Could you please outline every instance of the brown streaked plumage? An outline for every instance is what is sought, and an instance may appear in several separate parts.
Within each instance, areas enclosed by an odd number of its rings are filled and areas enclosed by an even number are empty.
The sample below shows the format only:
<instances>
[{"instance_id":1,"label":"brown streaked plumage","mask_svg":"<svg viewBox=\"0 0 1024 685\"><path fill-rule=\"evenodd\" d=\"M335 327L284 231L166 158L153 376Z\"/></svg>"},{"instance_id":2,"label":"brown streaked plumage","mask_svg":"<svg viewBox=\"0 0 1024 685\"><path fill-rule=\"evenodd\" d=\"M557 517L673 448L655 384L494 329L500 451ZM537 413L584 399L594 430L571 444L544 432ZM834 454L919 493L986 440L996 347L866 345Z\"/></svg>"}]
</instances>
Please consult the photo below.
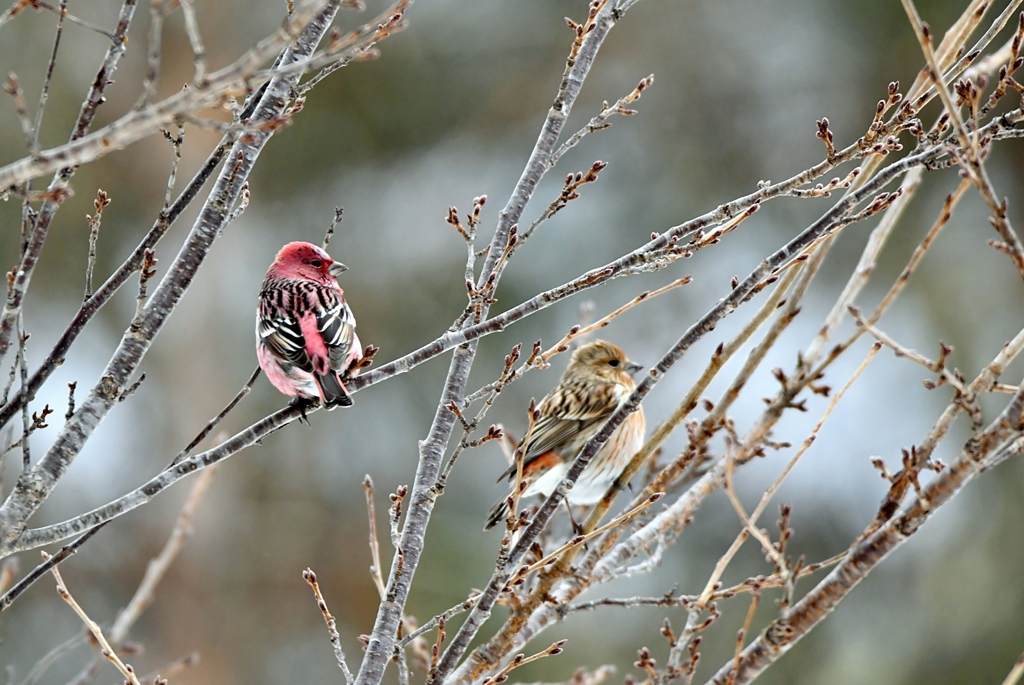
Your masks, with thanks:
<instances>
[{"instance_id":1,"label":"brown streaked plumage","mask_svg":"<svg viewBox=\"0 0 1024 685\"><path fill-rule=\"evenodd\" d=\"M524 446L523 479L527 484L521 496L539 494L546 497L553 492L585 444L632 392L636 386L631 376L642 367L629 361L620 348L606 341L596 341L576 349L559 383L538 405L539 414L528 443ZM626 418L592 459L566 497L572 505L591 505L599 501L643 443L646 421L641 407ZM507 495L490 510L485 527L486 531L507 517L508 512ZM498 480L514 480L517 468L513 464Z\"/></svg>"}]
</instances>

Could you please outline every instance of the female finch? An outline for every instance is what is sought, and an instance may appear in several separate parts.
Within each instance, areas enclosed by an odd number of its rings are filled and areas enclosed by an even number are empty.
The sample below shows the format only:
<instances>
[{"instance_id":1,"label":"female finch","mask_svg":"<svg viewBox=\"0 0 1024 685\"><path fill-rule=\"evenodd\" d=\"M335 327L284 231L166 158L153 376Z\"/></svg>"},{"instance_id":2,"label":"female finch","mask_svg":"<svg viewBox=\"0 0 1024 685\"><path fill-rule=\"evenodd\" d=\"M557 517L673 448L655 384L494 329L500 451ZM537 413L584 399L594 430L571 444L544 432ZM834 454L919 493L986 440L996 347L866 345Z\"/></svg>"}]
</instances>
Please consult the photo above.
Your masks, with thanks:
<instances>
[{"instance_id":1,"label":"female finch","mask_svg":"<svg viewBox=\"0 0 1024 685\"><path fill-rule=\"evenodd\" d=\"M636 386L631 375L643 367L628 360L620 347L605 341L597 341L577 348L559 383L538 405L539 416L527 441L521 448L524 452L522 476L526 486L521 496L539 494L547 497L554 491L587 441L595 435L609 417L629 397ZM567 496L568 503L576 505L591 505L598 502L642 445L645 431L645 420L642 407L628 416L590 461ZM491 509L484 529L489 529L508 516L508 504L506 496ZM515 480L517 468L513 465L499 479Z\"/></svg>"},{"instance_id":2,"label":"female finch","mask_svg":"<svg viewBox=\"0 0 1024 685\"><path fill-rule=\"evenodd\" d=\"M321 248L305 242L292 242L282 247L267 272L259 294L256 331L258 361L271 383L281 392L297 399L318 399L329 410L339 406L352 406L352 400L342 379L362 358L360 343L355 331L356 322L335 277L347 269L345 265L334 260Z\"/></svg>"}]
</instances>

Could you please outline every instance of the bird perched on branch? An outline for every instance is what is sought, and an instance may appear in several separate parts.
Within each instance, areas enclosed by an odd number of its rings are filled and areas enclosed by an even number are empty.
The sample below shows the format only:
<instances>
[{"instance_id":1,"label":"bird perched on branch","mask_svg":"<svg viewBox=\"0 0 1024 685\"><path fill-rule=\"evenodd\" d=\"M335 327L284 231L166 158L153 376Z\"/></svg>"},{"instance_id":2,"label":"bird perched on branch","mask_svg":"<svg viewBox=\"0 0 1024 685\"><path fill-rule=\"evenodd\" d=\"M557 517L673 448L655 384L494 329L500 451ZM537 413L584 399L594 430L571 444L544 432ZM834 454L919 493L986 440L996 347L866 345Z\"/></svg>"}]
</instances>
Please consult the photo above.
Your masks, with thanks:
<instances>
[{"instance_id":1,"label":"bird perched on branch","mask_svg":"<svg viewBox=\"0 0 1024 685\"><path fill-rule=\"evenodd\" d=\"M361 345L355 331L356 321L335 278L348 268L331 258L324 250L310 243L293 242L282 247L268 270L259 294L256 331L258 361L271 383L281 392L298 400L317 399L329 410L339 406L352 406L352 399L343 382L346 374L357 366L362 357Z\"/></svg>"},{"instance_id":2,"label":"bird perched on branch","mask_svg":"<svg viewBox=\"0 0 1024 685\"><path fill-rule=\"evenodd\" d=\"M568 367L557 385L537 406L538 417L520 449L523 453L522 479L525 485L520 496L541 495L547 497L554 491L587 441L597 433L609 417L626 401L636 386L631 375L643 367L630 361L619 347L606 341L596 341L574 350ZM638 407L636 411L628 415L592 459L567 495L568 503L575 505L591 505L597 503L642 445L645 432L645 420L642 408ZM511 494L495 504L487 516L486 531L507 517ZM517 468L514 463L498 480L515 481Z\"/></svg>"}]
</instances>

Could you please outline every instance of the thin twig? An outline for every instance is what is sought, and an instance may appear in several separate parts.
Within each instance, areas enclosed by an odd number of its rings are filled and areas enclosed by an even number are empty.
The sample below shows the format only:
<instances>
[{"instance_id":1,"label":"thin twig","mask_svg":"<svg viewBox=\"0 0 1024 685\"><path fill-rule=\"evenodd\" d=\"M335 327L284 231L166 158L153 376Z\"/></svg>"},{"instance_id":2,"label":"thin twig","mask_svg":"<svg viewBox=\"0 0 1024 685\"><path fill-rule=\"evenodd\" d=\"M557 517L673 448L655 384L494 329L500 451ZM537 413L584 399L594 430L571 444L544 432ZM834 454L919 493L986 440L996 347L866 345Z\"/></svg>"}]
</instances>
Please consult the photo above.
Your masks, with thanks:
<instances>
[{"instance_id":1,"label":"thin twig","mask_svg":"<svg viewBox=\"0 0 1024 685\"><path fill-rule=\"evenodd\" d=\"M1013 667L1009 672L1001 685L1016 685L1016 684L1024 673L1024 653L1022 653L1015 662Z\"/></svg>"},{"instance_id":2,"label":"thin twig","mask_svg":"<svg viewBox=\"0 0 1024 685\"><path fill-rule=\"evenodd\" d=\"M186 30L192 50L195 71L194 76L195 87L201 88L206 85L206 68L205 53L193 5L193 0L180 0L180 6L183 12Z\"/></svg>"},{"instance_id":3,"label":"thin twig","mask_svg":"<svg viewBox=\"0 0 1024 685\"><path fill-rule=\"evenodd\" d=\"M515 453L515 472L512 491L508 498L508 510L506 520L506 533L502 540L501 546L503 551L511 544L517 529L519 504L521 496L527 485L524 481L523 474L525 451L532 437L539 415L535 400L531 399L527 412L528 416L528 423L526 432Z\"/></svg>"},{"instance_id":4,"label":"thin twig","mask_svg":"<svg viewBox=\"0 0 1024 685\"><path fill-rule=\"evenodd\" d=\"M22 388L26 388L28 380L27 342L31 336L24 330L23 315L19 311L17 331L19 345L17 359L20 376L20 384ZM22 455L22 464L23 472L27 472L31 468L30 438L35 426L30 417L29 406L27 402L22 408L22 436L20 444Z\"/></svg>"},{"instance_id":5,"label":"thin twig","mask_svg":"<svg viewBox=\"0 0 1024 685\"><path fill-rule=\"evenodd\" d=\"M34 468L49 475L22 479L0 507L0 527L5 543L17 535L37 508L45 501L67 467L79 452L95 427L110 410L120 395L119 388L127 385L153 340L193 280L197 270L208 253L221 228L231 206L262 148L274 133L268 129L235 144L235 153L228 155L237 163L225 165L184 246L146 305L143 316L136 319L126 332L99 382L90 392L73 419L65 424L49 451ZM327 29L338 8L331 6L315 18L287 55L288 64L304 64ZM301 69L292 69L289 76L275 79L264 93L254 115L257 119L272 120L285 105L285 95L301 73Z\"/></svg>"},{"instance_id":6,"label":"thin twig","mask_svg":"<svg viewBox=\"0 0 1024 685\"><path fill-rule=\"evenodd\" d=\"M182 149L184 140L184 126L178 126L178 134L176 137L172 136L169 131L163 130L162 132L166 140L172 145L173 151L171 166L166 186L164 201L161 212L165 214L171 210L172 206L171 198L176 181L178 168L180 162ZM154 7L160 3L154 2Z\"/></svg>"},{"instance_id":7,"label":"thin twig","mask_svg":"<svg viewBox=\"0 0 1024 685\"><path fill-rule=\"evenodd\" d=\"M541 559L521 569L509 579L509 585L514 583L525 576L546 566L566 552L583 544L601 535L607 531L620 526L628 522L644 511L648 507L661 498L662 493L656 493L643 502L637 505L600 527L586 534L577 535L559 548L548 554Z\"/></svg>"},{"instance_id":8,"label":"thin twig","mask_svg":"<svg viewBox=\"0 0 1024 685\"><path fill-rule=\"evenodd\" d=\"M474 594L461 603L436 616L426 623L409 633L396 643L396 649L403 649L425 633L439 626L442 621L446 621L454 616L464 612L473 606L478 595Z\"/></svg>"},{"instance_id":9,"label":"thin twig","mask_svg":"<svg viewBox=\"0 0 1024 685\"><path fill-rule=\"evenodd\" d=\"M854 318L857 325L863 328L877 340L879 345L883 345L893 350L897 356L909 359L923 366L931 371L938 373L942 382L946 383L955 388L961 395L966 394L966 389L962 379L947 368L943 362L936 362L929 359L911 349L901 345L886 334L870 324L865 320L861 311L855 307L851 307L850 311Z\"/></svg>"},{"instance_id":10,"label":"thin twig","mask_svg":"<svg viewBox=\"0 0 1024 685\"><path fill-rule=\"evenodd\" d=\"M289 44L320 12L338 9L328 0L305 3L284 22L283 26L229 66L209 74L203 86L180 91L159 102L131 111L105 127L68 143L0 167L0 189L16 187L25 181L68 166L81 166L134 143L170 125L186 113L198 111L225 103L228 93L235 93L280 78L289 79L308 69L366 53L372 46L404 27L403 13L412 0L399 0L381 14L377 20L345 34L332 46L300 63L292 62L265 69L259 68Z\"/></svg>"},{"instance_id":11,"label":"thin twig","mask_svg":"<svg viewBox=\"0 0 1024 685\"><path fill-rule=\"evenodd\" d=\"M754 525L767 506L769 502L792 470L814 442L821 429L830 416L840 400L853 383L864 371L881 348L877 342L871 349L862 362L843 386L832 398L811 432L780 474L764 493L757 506L749 517L744 515L743 511L737 500L733 500L744 524L743 529L725 554L720 558L696 604L703 607L709 602L722 574L748 535L753 535L761 542L765 552L777 557L775 563L783 570L785 565L770 542L765 540L763 534ZM727 464L726 473L730 472L732 467Z\"/></svg>"},{"instance_id":12,"label":"thin twig","mask_svg":"<svg viewBox=\"0 0 1024 685\"><path fill-rule=\"evenodd\" d=\"M748 536L752 536L760 543L766 558L779 568L785 569L785 560L768 537L767 532L756 527L756 520L747 515L736 493L733 484L733 478L736 462L731 453L727 451L726 458L725 480L723 487L739 518L746 534L737 537L737 541L742 542ZM711 590L719 585L718 579L732 558L723 556L716 565L714 573L706 586L698 603L699 608L708 602L704 596L710 596ZM738 546L735 542L729 551L734 553L734 549L738 550Z\"/></svg>"},{"instance_id":13,"label":"thin twig","mask_svg":"<svg viewBox=\"0 0 1024 685\"><path fill-rule=\"evenodd\" d=\"M162 32L164 21L167 15L169 5L173 0L151 0L150 7L150 20L147 41L147 65L142 87L143 91L133 108L137 110L149 105L155 96L159 82L162 52Z\"/></svg>"},{"instance_id":14,"label":"thin twig","mask_svg":"<svg viewBox=\"0 0 1024 685\"><path fill-rule=\"evenodd\" d=\"M955 106L943 80L942 71L938 64L931 40L931 32L929 27L922 22L912 0L901 0L924 54L928 75L932 80L937 93L952 121L954 130L964 151L970 154L977 155L977 149L972 145L959 113L959 109Z\"/></svg>"},{"instance_id":15,"label":"thin twig","mask_svg":"<svg viewBox=\"0 0 1024 685\"><path fill-rule=\"evenodd\" d=\"M88 530L74 542L61 548L56 554L50 555L4 594L0 599L0 613L5 610L29 587L47 572L77 552L80 547L105 526L109 522L103 522Z\"/></svg>"},{"instance_id":16,"label":"thin twig","mask_svg":"<svg viewBox=\"0 0 1024 685\"><path fill-rule=\"evenodd\" d=\"M172 461L168 466L168 469L178 464L189 456L194 448L208 436L213 430L237 405L241 400L249 394L255 381L261 373L261 368L257 366L246 382L222 411L210 420L199 433Z\"/></svg>"},{"instance_id":17,"label":"thin twig","mask_svg":"<svg viewBox=\"0 0 1024 685\"><path fill-rule=\"evenodd\" d=\"M47 66L47 70L41 90L32 127L32 134L30 144L30 150L34 155L39 149L39 139L43 116L48 99L50 86L63 31L64 20L67 16L67 0L60 0L60 5L56 10L58 17L54 40Z\"/></svg>"},{"instance_id":18,"label":"thin twig","mask_svg":"<svg viewBox=\"0 0 1024 685\"><path fill-rule=\"evenodd\" d=\"M342 207L335 207L333 218L326 232L321 246L326 250L332 238L337 227L343 219L344 211Z\"/></svg>"},{"instance_id":19,"label":"thin twig","mask_svg":"<svg viewBox=\"0 0 1024 685\"><path fill-rule=\"evenodd\" d=\"M685 276L653 291L644 291L628 302L604 317L584 327L576 326L572 327L566 335L554 345L540 355L539 360L533 365L546 365L554 355L568 350L573 341L597 330L607 327L612 320L642 302L651 300L678 287L689 284L693 279L689 276Z\"/></svg>"},{"instance_id":20,"label":"thin twig","mask_svg":"<svg viewBox=\"0 0 1024 685\"><path fill-rule=\"evenodd\" d=\"M96 198L94 202L95 214L86 216L89 232L89 245L87 262L85 291L83 301L87 301L92 295L93 273L97 256L96 249L102 218L103 209L111 203L110 197L102 189L98 189Z\"/></svg>"},{"instance_id":21,"label":"thin twig","mask_svg":"<svg viewBox=\"0 0 1024 685\"><path fill-rule=\"evenodd\" d=\"M161 668L148 674L139 680L143 683L153 683L153 685L165 685L174 676L186 669L194 667L199 664L199 653L194 651L167 664Z\"/></svg>"},{"instance_id":22,"label":"thin twig","mask_svg":"<svg viewBox=\"0 0 1024 685\"><path fill-rule=\"evenodd\" d=\"M115 34L104 28L91 23L76 16L66 11L64 2L58 7L41 0L32 0L29 2L23 2L20 0L15 0L15 5L19 4L42 8L59 15L58 22L62 15L70 22L94 32L109 40L115 40Z\"/></svg>"},{"instance_id":23,"label":"thin twig","mask_svg":"<svg viewBox=\"0 0 1024 685\"><path fill-rule=\"evenodd\" d=\"M248 180L242 186L240 192L240 197L236 206L228 216L221 230L222 231L231 223L241 216L248 207L250 200L250 193Z\"/></svg>"},{"instance_id":24,"label":"thin twig","mask_svg":"<svg viewBox=\"0 0 1024 685\"><path fill-rule=\"evenodd\" d=\"M563 651L562 648L567 640L563 639L554 643L546 649L527 657L522 654L520 654L515 657L495 675L484 681L483 685L496 685L503 682L507 679L507 674L516 668L538 660L542 658L559 654Z\"/></svg>"},{"instance_id":25,"label":"thin twig","mask_svg":"<svg viewBox=\"0 0 1024 685\"><path fill-rule=\"evenodd\" d=\"M644 90L654 84L654 75L652 74L640 81L637 87L628 94L610 106L605 102L600 113L591 119L588 124L569 137L552 155L548 165L552 169L564 154L577 145L587 134L607 128L611 126L610 120L614 115L629 116L635 115L636 111L627 106L640 99ZM578 31L584 27L573 23L570 27Z\"/></svg>"},{"instance_id":26,"label":"thin twig","mask_svg":"<svg viewBox=\"0 0 1024 685\"><path fill-rule=\"evenodd\" d=\"M386 591L381 574L381 564L379 544L376 527L376 520L374 500L374 484L368 473L364 478L363 483L367 506L369 534L369 546L371 554L371 562L370 573L382 600L385 596Z\"/></svg>"},{"instance_id":27,"label":"thin twig","mask_svg":"<svg viewBox=\"0 0 1024 685\"><path fill-rule=\"evenodd\" d=\"M31 150L33 134L32 123L28 113L26 101L17 75L12 72L8 76L3 88L4 92L11 96L15 106L15 112L21 126L23 136L27 147Z\"/></svg>"},{"instance_id":28,"label":"thin twig","mask_svg":"<svg viewBox=\"0 0 1024 685\"><path fill-rule=\"evenodd\" d=\"M89 630L101 648L101 654L111 662L125 677L133 685L141 685L132 667L121 660L105 637L99 625L92 620L75 600L67 589L58 569L54 567L50 569L56 580L58 593L73 609ZM44 560L50 556L44 552Z\"/></svg>"},{"instance_id":29,"label":"thin twig","mask_svg":"<svg viewBox=\"0 0 1024 685\"><path fill-rule=\"evenodd\" d=\"M347 685L352 685L354 677L347 664L336 625L335 619L330 612L322 595L315 574L312 569L308 568L303 572L303 579L311 586L327 627L330 641L333 647L337 663L341 669Z\"/></svg>"}]
</instances>

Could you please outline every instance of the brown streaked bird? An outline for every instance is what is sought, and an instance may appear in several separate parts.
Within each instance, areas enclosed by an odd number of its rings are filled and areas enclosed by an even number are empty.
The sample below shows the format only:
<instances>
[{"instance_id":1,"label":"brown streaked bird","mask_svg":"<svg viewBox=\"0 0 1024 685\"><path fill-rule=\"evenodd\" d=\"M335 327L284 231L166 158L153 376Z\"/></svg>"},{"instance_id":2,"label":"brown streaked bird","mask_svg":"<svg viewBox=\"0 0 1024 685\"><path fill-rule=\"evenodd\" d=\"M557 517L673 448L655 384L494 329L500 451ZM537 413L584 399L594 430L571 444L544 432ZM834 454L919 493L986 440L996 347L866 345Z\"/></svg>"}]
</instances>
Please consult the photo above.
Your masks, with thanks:
<instances>
[{"instance_id":1,"label":"brown streaked bird","mask_svg":"<svg viewBox=\"0 0 1024 685\"><path fill-rule=\"evenodd\" d=\"M547 497L554 491L585 444L637 387L631 375L643 367L630 361L619 347L606 341L596 341L574 350L568 367L557 385L538 405L539 415L527 444L523 446L523 478L527 485L520 497L538 494ZM566 497L570 505L593 505L599 501L642 445L645 433L645 418L641 407L628 416L590 461ZM507 495L490 510L485 527L487 531L508 516ZM513 481L517 475L514 463L499 479Z\"/></svg>"}]
</instances>

